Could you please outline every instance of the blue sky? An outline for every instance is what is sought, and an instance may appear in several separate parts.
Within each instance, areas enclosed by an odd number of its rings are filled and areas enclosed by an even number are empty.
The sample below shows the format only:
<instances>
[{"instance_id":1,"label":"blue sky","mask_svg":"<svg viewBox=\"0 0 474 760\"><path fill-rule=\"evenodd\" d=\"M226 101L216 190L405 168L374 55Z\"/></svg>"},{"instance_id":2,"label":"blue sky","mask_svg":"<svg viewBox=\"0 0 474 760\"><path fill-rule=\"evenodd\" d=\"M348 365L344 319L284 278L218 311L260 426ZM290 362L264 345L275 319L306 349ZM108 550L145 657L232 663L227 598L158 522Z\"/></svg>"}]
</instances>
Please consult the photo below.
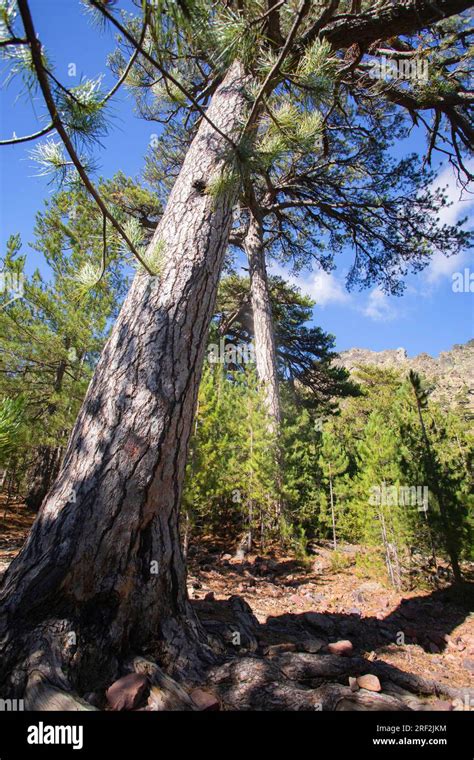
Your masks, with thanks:
<instances>
[{"instance_id":1,"label":"blue sky","mask_svg":"<svg viewBox=\"0 0 474 760\"><path fill-rule=\"evenodd\" d=\"M294 282L317 301L313 319L326 330L334 334L338 351L358 346L375 350L403 347L412 355L425 351L434 355L474 336L474 294L469 292L453 292L451 275L467 268L474 272L474 262L471 252L460 258L436 257L424 272L408 278L404 297L386 297L378 289L348 293L343 285L349 258L343 256L337 269L329 275L322 272L301 273ZM78 0L29 0L38 34L54 64L56 76L68 86L78 85L82 76L95 77L102 73L105 88L115 82L106 67L107 54L113 50L114 43L112 31L101 32L93 26ZM32 241L35 215L53 189L46 178L37 176L37 170L29 155L34 143L0 148L0 242L3 251L8 235L20 232L28 258L28 269L46 269L39 254L27 246ZM158 125L140 119L134 114L132 98L122 88L111 104L112 121L110 133L103 140L104 147L98 154L101 176L110 177L119 169L131 176L139 176L152 135L159 131ZM31 133L45 124L44 109L39 94L34 105L13 84L0 94L1 138ZM474 200L462 199L453 174L448 164L439 167L439 185L448 185L448 195L454 204L443 212L443 221L453 222L462 217L474 215ZM77 77L67 76L70 63L76 64ZM424 151L423 139L416 137L415 148ZM5 80L5 69L0 80Z\"/></svg>"}]
</instances>

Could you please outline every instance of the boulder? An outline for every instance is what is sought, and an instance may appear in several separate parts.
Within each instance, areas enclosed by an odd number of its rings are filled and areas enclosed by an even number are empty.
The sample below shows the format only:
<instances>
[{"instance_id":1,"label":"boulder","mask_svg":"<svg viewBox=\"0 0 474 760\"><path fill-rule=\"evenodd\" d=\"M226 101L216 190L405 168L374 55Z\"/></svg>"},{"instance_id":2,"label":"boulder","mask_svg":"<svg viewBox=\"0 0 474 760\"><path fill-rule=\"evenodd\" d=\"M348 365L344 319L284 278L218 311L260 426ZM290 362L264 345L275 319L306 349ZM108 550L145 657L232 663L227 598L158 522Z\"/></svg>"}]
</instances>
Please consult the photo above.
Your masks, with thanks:
<instances>
[{"instance_id":1,"label":"boulder","mask_svg":"<svg viewBox=\"0 0 474 760\"><path fill-rule=\"evenodd\" d=\"M279 655L285 652L296 652L297 648L294 642L284 642L278 644L270 645L264 649L264 654L270 657Z\"/></svg>"},{"instance_id":2,"label":"boulder","mask_svg":"<svg viewBox=\"0 0 474 760\"><path fill-rule=\"evenodd\" d=\"M196 688L191 691L190 696L199 711L220 711L220 703L218 698L211 692L200 688Z\"/></svg>"},{"instance_id":3,"label":"boulder","mask_svg":"<svg viewBox=\"0 0 474 760\"><path fill-rule=\"evenodd\" d=\"M471 673L474 673L474 661L473 659L465 658L462 663L464 669L465 669Z\"/></svg>"},{"instance_id":4,"label":"boulder","mask_svg":"<svg viewBox=\"0 0 474 760\"><path fill-rule=\"evenodd\" d=\"M327 652L331 654L342 656L351 656L353 652L353 645L351 641L347 640L342 640L328 644L327 648Z\"/></svg>"},{"instance_id":5,"label":"boulder","mask_svg":"<svg viewBox=\"0 0 474 760\"><path fill-rule=\"evenodd\" d=\"M368 674L357 677L357 682L358 686L363 689L374 692L381 692L382 688L379 680L377 676L371 674Z\"/></svg>"},{"instance_id":6,"label":"boulder","mask_svg":"<svg viewBox=\"0 0 474 760\"><path fill-rule=\"evenodd\" d=\"M302 640L300 643L299 641L298 647L301 651L314 654L318 652L326 646L326 642L320 639L316 638L310 638Z\"/></svg>"}]
</instances>

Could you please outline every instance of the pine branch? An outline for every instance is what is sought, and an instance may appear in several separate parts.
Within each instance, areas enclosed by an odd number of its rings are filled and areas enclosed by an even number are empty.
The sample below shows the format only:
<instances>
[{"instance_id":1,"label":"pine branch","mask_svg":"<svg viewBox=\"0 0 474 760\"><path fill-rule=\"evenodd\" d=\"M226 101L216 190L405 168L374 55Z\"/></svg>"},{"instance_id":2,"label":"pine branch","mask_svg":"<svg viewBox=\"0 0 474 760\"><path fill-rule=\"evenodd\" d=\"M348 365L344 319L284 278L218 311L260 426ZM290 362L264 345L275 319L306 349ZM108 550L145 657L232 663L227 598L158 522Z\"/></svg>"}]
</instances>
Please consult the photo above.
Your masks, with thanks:
<instances>
[{"instance_id":1,"label":"pine branch","mask_svg":"<svg viewBox=\"0 0 474 760\"><path fill-rule=\"evenodd\" d=\"M60 118L49 84L47 73L43 65L41 44L37 36L27 0L18 0L18 5L25 31L31 50L32 60L37 76L39 85L54 126L64 145L84 185L104 215L108 219L140 263L151 276L153 274L140 255L120 224L109 210L95 187L91 181L75 150L71 140Z\"/></svg>"},{"instance_id":2,"label":"pine branch","mask_svg":"<svg viewBox=\"0 0 474 760\"><path fill-rule=\"evenodd\" d=\"M6 40L1 40L0 43L0 48L9 46L10 45L27 45L28 43L27 39L21 38L13 37Z\"/></svg>"},{"instance_id":3,"label":"pine branch","mask_svg":"<svg viewBox=\"0 0 474 760\"><path fill-rule=\"evenodd\" d=\"M282 36L280 24L280 15L279 10L286 2L286 0L267 0L268 10L252 23L259 23L263 21L266 22L265 24L267 32L267 36L270 41L276 45L282 44Z\"/></svg>"},{"instance_id":4,"label":"pine branch","mask_svg":"<svg viewBox=\"0 0 474 760\"><path fill-rule=\"evenodd\" d=\"M49 122L51 123L45 127L37 132L32 134L20 137L16 137L9 139L0 141L0 146L5 145L10 145L27 142L41 137L47 134L55 129L53 122Z\"/></svg>"},{"instance_id":5,"label":"pine branch","mask_svg":"<svg viewBox=\"0 0 474 760\"><path fill-rule=\"evenodd\" d=\"M423 93L418 95L397 87L392 82L381 93L388 101L406 109L414 117L419 118L419 111L432 110L437 114L443 113L451 126L451 142L459 167L470 181L474 178L463 162L457 142L458 137L467 149L471 149L474 144L474 126L467 113L463 113L460 108L468 109L474 101L474 93L460 90L450 93ZM440 125L440 119L436 118L434 131L428 127L430 138L428 153L430 157L436 145L436 139ZM358 77L357 82L360 86L369 87L374 83L367 74L363 73Z\"/></svg>"},{"instance_id":6,"label":"pine branch","mask_svg":"<svg viewBox=\"0 0 474 760\"><path fill-rule=\"evenodd\" d=\"M303 19L307 13L311 5L310 0L303 0L297 14L292 27L275 63L267 75L256 97L245 125L242 131L242 136L246 133L252 125L258 113L261 101L264 97L272 88L281 66L291 48L297 33L299 27Z\"/></svg>"},{"instance_id":7,"label":"pine branch","mask_svg":"<svg viewBox=\"0 0 474 760\"><path fill-rule=\"evenodd\" d=\"M472 7L472 0L400 0L394 4L386 7L361 14L352 19L337 18L316 32L311 28L303 38L302 43L306 45L314 40L317 35L328 40L334 48L346 48L357 42L362 47L367 47L378 40L388 39L400 35L408 35L413 34L451 16L457 15Z\"/></svg>"},{"instance_id":8,"label":"pine branch","mask_svg":"<svg viewBox=\"0 0 474 760\"><path fill-rule=\"evenodd\" d=\"M129 73L139 54L139 47L136 47L133 52L121 76L101 102L101 106L106 103L113 97L120 87L125 81ZM148 17L146 13L139 41L139 46L142 47L145 39L146 32L148 25Z\"/></svg>"},{"instance_id":9,"label":"pine branch","mask_svg":"<svg viewBox=\"0 0 474 760\"><path fill-rule=\"evenodd\" d=\"M130 44L134 46L144 57L148 62L156 68L164 78L170 81L188 99L191 104L200 114L204 120L208 122L213 129L230 144L235 151L238 152L238 147L234 141L217 127L207 115L206 112L182 83L171 74L152 56L148 53L140 42L134 38L132 34L97 0L89 0L92 6L98 10L111 22ZM148 11L148 6L146 6L146 14Z\"/></svg>"}]
</instances>

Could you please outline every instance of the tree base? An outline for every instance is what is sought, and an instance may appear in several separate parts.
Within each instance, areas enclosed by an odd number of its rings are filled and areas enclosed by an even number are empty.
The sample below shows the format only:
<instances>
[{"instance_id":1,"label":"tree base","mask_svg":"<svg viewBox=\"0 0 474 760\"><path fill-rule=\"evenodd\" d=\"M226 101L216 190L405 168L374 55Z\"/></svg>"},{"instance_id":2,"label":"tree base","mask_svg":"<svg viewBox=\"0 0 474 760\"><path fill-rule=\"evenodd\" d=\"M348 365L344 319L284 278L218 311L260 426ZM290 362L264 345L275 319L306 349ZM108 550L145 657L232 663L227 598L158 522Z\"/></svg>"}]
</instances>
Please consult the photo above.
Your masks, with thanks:
<instances>
[{"instance_id":1,"label":"tree base","mask_svg":"<svg viewBox=\"0 0 474 760\"><path fill-rule=\"evenodd\" d=\"M197 686L209 690L224 710L401 711L438 710L441 697L464 704L467 691L401 671L382 661L371 661L359 656L346 657L318 652L293 651L299 647L308 648L308 633L298 644L291 630L292 645L280 644L263 648L259 635L260 626L248 604L241 597L234 596L224 602L206 602L201 605L202 627L190 618L187 626L170 625L169 630L174 632L167 641L158 641L145 652L120 658L110 654L105 659L101 646L64 645L72 633L64 621L45 624L23 639L21 647L6 648L6 654L16 651L16 663L9 673L2 692L8 698L24 699L26 710L93 710L106 708L105 691L118 678L132 671L146 677L151 690L147 710L202 710L190 695ZM356 678L368 673L380 679L382 692L372 692L353 684Z\"/></svg>"}]
</instances>

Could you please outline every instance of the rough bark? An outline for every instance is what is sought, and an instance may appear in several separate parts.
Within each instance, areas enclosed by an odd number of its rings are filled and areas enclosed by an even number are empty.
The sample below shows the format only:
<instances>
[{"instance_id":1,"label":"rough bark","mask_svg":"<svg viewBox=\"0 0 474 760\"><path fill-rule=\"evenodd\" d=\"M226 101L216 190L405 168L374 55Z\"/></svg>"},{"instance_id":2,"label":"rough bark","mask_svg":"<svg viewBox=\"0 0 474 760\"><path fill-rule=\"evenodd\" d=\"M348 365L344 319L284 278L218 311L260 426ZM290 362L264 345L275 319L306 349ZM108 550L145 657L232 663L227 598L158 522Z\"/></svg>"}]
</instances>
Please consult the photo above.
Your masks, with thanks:
<instances>
[{"instance_id":1,"label":"rough bark","mask_svg":"<svg viewBox=\"0 0 474 760\"><path fill-rule=\"evenodd\" d=\"M330 21L320 30L316 24L303 36L302 44L309 44L318 34L329 41L335 49L340 47L344 48L356 43L367 48L371 44L381 39L388 39L396 35L413 34L444 19L463 12L470 8L472 4L472 0L407 0L400 0L362 14L358 17L349 19L342 14L336 19Z\"/></svg>"},{"instance_id":2,"label":"rough bark","mask_svg":"<svg viewBox=\"0 0 474 760\"><path fill-rule=\"evenodd\" d=\"M162 273L156 279L138 272L98 364L72 434L58 478L44 503L25 545L8 570L0 590L0 679L3 695L24 693L32 651L44 653L34 667L43 672L53 660L60 663L48 677L52 684L65 679L79 694L102 687L116 675L124 656L133 651L147 653L178 670L188 668L205 645L205 635L192 612L186 594L185 570L178 532L178 513L188 444L204 356L206 337L214 307L220 272L230 230L233 200L231 190L215 198L206 193L207 184L223 167L230 143L204 119L187 155L151 244L164 249ZM244 68L235 62L217 90L207 114L225 134L235 137L246 109Z\"/></svg>"},{"instance_id":3,"label":"rough bark","mask_svg":"<svg viewBox=\"0 0 474 760\"><path fill-rule=\"evenodd\" d=\"M272 311L265 258L262 223L257 214L251 211L248 231L244 243L245 250L249 261L251 296L254 330L254 346L257 375L263 387L272 430L278 432L281 419L281 412L277 371L277 362Z\"/></svg>"},{"instance_id":4,"label":"rough bark","mask_svg":"<svg viewBox=\"0 0 474 760\"><path fill-rule=\"evenodd\" d=\"M278 657L273 661L256 657L243 657L209 669L207 685L219 695L227 710L304 711L405 711L429 709L429 705L412 697L410 700L400 695L374 693L364 690L353 692L349 686L339 683L305 683L304 672L287 672L281 669ZM321 660L321 671L325 673L324 666L324 656L313 655L314 659ZM334 672L329 668L329 678L334 678ZM287 655L288 658L297 658L301 655Z\"/></svg>"},{"instance_id":5,"label":"rough bark","mask_svg":"<svg viewBox=\"0 0 474 760\"><path fill-rule=\"evenodd\" d=\"M330 679L341 681L348 676L359 676L369 671L380 678L384 687L385 680L407 691L418 695L437 696L443 695L453 699L471 695L469 690L454 688L446 684L412 674L401 671L382 661L369 662L363 657L340 657L336 655L296 653L285 653L274 659L274 663L287 678L308 685L318 685L323 681Z\"/></svg>"}]
</instances>

